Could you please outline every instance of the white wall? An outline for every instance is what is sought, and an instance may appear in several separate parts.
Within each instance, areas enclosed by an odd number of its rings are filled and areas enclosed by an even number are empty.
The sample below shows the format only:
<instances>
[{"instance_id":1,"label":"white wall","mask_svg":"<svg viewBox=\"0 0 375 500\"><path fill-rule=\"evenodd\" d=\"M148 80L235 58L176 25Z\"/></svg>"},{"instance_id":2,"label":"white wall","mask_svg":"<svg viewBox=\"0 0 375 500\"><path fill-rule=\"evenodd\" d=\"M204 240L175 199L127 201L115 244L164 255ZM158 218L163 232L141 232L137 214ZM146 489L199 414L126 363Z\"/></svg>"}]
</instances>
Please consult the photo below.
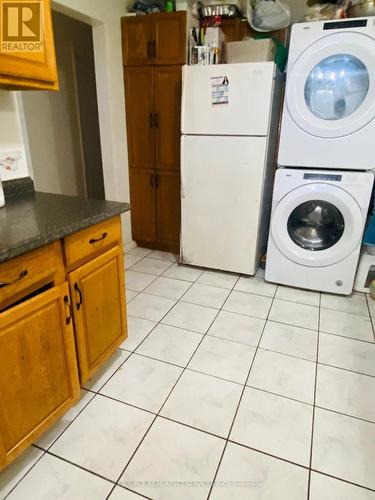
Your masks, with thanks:
<instances>
[{"instance_id":1,"label":"white wall","mask_svg":"<svg viewBox=\"0 0 375 500\"><path fill-rule=\"evenodd\" d=\"M25 147L23 138L18 106L17 97L14 92L6 91L0 91L0 180L7 180L29 176L26 158ZM13 160L7 159L12 158Z\"/></svg>"},{"instance_id":2,"label":"white wall","mask_svg":"<svg viewBox=\"0 0 375 500\"><path fill-rule=\"evenodd\" d=\"M100 128L102 148L103 169L106 198L110 200L129 202L128 158L127 152L122 54L120 18L126 13L126 2L122 0L57 0L52 2L52 8L58 11L90 24L93 26L93 32ZM130 213L123 215L123 229L124 243L131 242Z\"/></svg>"}]
</instances>

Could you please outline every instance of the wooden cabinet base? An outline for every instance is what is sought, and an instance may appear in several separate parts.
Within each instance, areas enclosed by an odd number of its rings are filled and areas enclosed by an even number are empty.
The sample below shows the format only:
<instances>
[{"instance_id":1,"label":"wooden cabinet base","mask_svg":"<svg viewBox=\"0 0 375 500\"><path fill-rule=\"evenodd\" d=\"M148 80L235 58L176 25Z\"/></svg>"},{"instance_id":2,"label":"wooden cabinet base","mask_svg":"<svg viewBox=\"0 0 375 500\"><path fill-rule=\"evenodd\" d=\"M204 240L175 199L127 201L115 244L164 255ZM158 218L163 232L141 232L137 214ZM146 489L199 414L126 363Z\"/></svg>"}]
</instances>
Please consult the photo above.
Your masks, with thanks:
<instances>
[{"instance_id":1,"label":"wooden cabinet base","mask_svg":"<svg viewBox=\"0 0 375 500\"><path fill-rule=\"evenodd\" d=\"M114 352L117 348L126 338L126 315L124 273L122 246L118 245L75 270L69 274L69 280L74 313L75 331L78 353L80 377L82 384L92 377L96 371Z\"/></svg>"},{"instance_id":2,"label":"wooden cabinet base","mask_svg":"<svg viewBox=\"0 0 375 500\"><path fill-rule=\"evenodd\" d=\"M26 448L30 445L77 401L80 393L73 331L69 303L69 293L67 284L61 284L1 314L0 319L0 423L0 470L7 466Z\"/></svg>"},{"instance_id":3,"label":"wooden cabinet base","mask_svg":"<svg viewBox=\"0 0 375 500\"><path fill-rule=\"evenodd\" d=\"M180 250L180 248L179 244L162 243L156 242L148 242L140 240L135 240L135 241L139 247L146 248L152 250L158 250L172 253L177 254L179 254Z\"/></svg>"}]
</instances>

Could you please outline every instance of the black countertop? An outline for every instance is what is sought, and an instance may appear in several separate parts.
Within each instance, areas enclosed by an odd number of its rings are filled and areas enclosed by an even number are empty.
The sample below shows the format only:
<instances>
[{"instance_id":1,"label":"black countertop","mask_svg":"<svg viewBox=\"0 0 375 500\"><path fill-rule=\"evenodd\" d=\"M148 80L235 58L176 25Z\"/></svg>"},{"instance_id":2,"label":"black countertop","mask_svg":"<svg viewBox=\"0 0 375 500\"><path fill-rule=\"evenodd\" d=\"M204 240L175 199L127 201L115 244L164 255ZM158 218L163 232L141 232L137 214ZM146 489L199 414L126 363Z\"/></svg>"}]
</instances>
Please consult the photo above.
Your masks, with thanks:
<instances>
[{"instance_id":1,"label":"black countertop","mask_svg":"<svg viewBox=\"0 0 375 500\"><path fill-rule=\"evenodd\" d=\"M36 192L19 196L8 199L5 206L0 208L0 263L57 240L130 210L130 205L126 203L113 202L101 200L85 199L78 197Z\"/></svg>"}]
</instances>

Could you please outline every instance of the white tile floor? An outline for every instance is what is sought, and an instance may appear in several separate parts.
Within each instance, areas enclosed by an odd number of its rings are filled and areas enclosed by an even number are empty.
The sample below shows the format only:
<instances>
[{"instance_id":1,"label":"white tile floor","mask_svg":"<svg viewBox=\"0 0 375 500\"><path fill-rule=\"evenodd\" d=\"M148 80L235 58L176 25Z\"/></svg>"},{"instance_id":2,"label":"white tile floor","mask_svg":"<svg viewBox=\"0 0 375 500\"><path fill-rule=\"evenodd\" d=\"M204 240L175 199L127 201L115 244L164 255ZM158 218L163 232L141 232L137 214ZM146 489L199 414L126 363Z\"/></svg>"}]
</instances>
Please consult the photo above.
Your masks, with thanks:
<instances>
[{"instance_id":1,"label":"white tile floor","mask_svg":"<svg viewBox=\"0 0 375 500\"><path fill-rule=\"evenodd\" d=\"M293 289L264 282L261 271L255 278L180 266L172 254L136 248L126 256L129 339L84 388L81 401L32 447L0 475L0 497L12 500L135 500L143 498L161 500L375 500L375 347L374 336L375 304L363 294L341 297Z\"/></svg>"}]
</instances>

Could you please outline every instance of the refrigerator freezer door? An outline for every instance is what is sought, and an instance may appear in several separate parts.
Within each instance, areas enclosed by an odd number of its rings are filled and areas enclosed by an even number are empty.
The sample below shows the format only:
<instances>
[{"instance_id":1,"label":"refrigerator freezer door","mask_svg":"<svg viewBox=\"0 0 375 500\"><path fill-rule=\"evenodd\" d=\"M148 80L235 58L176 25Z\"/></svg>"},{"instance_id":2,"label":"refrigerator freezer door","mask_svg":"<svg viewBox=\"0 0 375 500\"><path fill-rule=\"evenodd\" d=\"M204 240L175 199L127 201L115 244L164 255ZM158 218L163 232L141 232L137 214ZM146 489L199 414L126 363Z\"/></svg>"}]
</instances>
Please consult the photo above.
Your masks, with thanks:
<instances>
[{"instance_id":1,"label":"refrigerator freezer door","mask_svg":"<svg viewBox=\"0 0 375 500\"><path fill-rule=\"evenodd\" d=\"M183 66L183 80L181 126L183 134L212 135L247 135L264 136L268 135L273 88L275 73L275 66L273 62L230 64L202 66Z\"/></svg>"},{"instance_id":2,"label":"refrigerator freezer door","mask_svg":"<svg viewBox=\"0 0 375 500\"><path fill-rule=\"evenodd\" d=\"M227 137L205 136L183 136L181 145L182 183L181 255L184 263L221 270L254 275L258 262L257 248L261 209L262 194L264 179L267 137Z\"/></svg>"}]
</instances>

